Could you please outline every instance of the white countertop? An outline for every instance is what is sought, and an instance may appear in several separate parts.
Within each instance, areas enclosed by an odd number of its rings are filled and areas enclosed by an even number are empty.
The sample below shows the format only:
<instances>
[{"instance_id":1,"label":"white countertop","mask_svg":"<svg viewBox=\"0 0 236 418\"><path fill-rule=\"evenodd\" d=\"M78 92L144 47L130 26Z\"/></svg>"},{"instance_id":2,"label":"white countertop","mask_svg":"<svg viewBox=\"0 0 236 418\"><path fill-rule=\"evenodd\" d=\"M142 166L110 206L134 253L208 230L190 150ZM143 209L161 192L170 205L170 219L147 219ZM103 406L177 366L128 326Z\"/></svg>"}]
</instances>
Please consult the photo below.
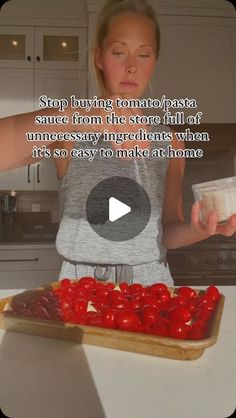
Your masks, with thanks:
<instances>
[{"instance_id":1,"label":"white countertop","mask_svg":"<svg viewBox=\"0 0 236 418\"><path fill-rule=\"evenodd\" d=\"M196 360L190 361L172 360L86 345L79 345L62 341L0 330L0 407L7 416L14 418L156 418L226 418L232 414L236 406L236 336L235 332L236 316L236 286L218 287L225 296L225 305L218 340L215 345L205 350L203 356ZM0 290L0 298L19 292L19 290Z\"/></svg>"}]
</instances>

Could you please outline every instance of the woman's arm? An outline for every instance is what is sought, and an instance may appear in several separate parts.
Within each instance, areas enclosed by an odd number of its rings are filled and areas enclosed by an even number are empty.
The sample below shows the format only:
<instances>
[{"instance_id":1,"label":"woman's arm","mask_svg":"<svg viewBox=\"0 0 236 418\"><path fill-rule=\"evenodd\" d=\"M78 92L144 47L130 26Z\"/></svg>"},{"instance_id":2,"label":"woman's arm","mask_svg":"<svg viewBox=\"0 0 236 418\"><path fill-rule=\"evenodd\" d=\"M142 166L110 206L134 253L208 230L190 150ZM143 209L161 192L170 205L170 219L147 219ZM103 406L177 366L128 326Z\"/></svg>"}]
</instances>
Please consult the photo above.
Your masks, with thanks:
<instances>
[{"instance_id":1,"label":"woman's arm","mask_svg":"<svg viewBox=\"0 0 236 418\"><path fill-rule=\"evenodd\" d=\"M215 234L221 234L226 236L230 236L236 232L236 214L230 217L226 225L218 225L218 215L216 211L212 211L209 215L205 226L200 221L200 206L199 202L194 203L191 212L191 222L188 224L184 223L183 204L183 180L185 163L184 158L174 158L170 160L166 178L165 192L162 221L163 225L163 243L168 250L190 245L203 240ZM185 148L182 142L177 141L175 135L172 142L172 148Z\"/></svg>"},{"instance_id":2,"label":"woman's arm","mask_svg":"<svg viewBox=\"0 0 236 418\"><path fill-rule=\"evenodd\" d=\"M7 117L0 119L0 171L11 169L30 164L35 162L35 158L32 157L32 151L35 144L39 147L45 145L49 148L53 147L54 142L36 141L28 141L26 137L26 132L50 132L59 131L64 132L69 130L69 125L35 125L35 117L39 115L63 115L58 109L52 108L47 108L36 111ZM70 109L68 108L63 114L68 116Z\"/></svg>"}]
</instances>

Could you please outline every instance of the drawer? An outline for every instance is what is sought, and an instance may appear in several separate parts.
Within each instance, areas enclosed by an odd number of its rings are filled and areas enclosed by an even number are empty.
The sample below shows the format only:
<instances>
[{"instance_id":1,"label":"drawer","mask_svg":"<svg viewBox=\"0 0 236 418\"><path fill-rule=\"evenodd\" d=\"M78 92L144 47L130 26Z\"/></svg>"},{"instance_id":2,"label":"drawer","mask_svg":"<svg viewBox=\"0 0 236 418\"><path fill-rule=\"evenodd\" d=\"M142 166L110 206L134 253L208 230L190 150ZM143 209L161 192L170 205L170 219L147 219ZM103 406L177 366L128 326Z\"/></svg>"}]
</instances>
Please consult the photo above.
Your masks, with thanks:
<instances>
[{"instance_id":1,"label":"drawer","mask_svg":"<svg viewBox=\"0 0 236 418\"><path fill-rule=\"evenodd\" d=\"M55 270L59 270L61 263L61 259L59 255L55 249L50 249L45 249L4 249L0 251L0 271L25 271L32 270L30 271Z\"/></svg>"},{"instance_id":2,"label":"drawer","mask_svg":"<svg viewBox=\"0 0 236 418\"><path fill-rule=\"evenodd\" d=\"M58 280L59 274L59 270L42 270L38 271L36 270L32 271L28 270L26 271L16 271L18 272L10 271L0 271L0 289L32 289L40 286L47 285L53 281Z\"/></svg>"}]
</instances>

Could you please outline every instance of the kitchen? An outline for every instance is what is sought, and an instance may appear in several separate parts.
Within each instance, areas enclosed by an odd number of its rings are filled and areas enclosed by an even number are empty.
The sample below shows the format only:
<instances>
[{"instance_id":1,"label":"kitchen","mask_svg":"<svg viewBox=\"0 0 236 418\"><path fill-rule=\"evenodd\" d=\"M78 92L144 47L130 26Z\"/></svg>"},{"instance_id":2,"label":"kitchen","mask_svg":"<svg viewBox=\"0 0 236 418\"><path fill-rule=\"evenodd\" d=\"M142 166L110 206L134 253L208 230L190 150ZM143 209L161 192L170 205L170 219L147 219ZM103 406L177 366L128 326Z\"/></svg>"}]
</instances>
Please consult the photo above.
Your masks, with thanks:
<instances>
[{"instance_id":1,"label":"kitchen","mask_svg":"<svg viewBox=\"0 0 236 418\"><path fill-rule=\"evenodd\" d=\"M217 237L200 247L184 249L169 252L169 262L176 285L188 284L194 286L204 286L214 282L219 286L226 299L221 329L217 343L205 352L200 361L184 362L73 343L0 330L1 349L0 354L1 373L0 406L5 415L14 418L72 418L76 417L117 418L125 417L147 418L222 418L231 415L235 407L235 303L236 257L235 236L228 239ZM235 40L234 11L229 2L204 0L152 0L158 13L163 35L163 51L149 90L157 91L159 96L196 98L203 115L201 126L192 126L190 130L209 132L210 142L204 144L204 157L199 161L187 160L184 190L186 220L188 219L193 198L191 185L199 182L236 175L235 116L235 73L234 60L236 49L232 45ZM29 111L37 108L38 97L44 93L51 97L65 98L78 92L80 97L91 97L97 93L94 82L88 72L87 59L87 43L92 34L100 2L76 0L64 1L56 0L10 0L0 9L0 40L17 36L24 46L17 57L11 49L0 54L0 116ZM1 298L57 279L61 261L56 251L54 241L60 219L58 185L53 164L45 159L32 165L0 174L0 280ZM65 56L60 49L52 56L56 40L65 36L72 42L70 53ZM200 257L200 269L196 268L199 263L194 257ZM183 126L175 126L175 130L183 130ZM78 44L82 54L77 56Z\"/></svg>"}]
</instances>

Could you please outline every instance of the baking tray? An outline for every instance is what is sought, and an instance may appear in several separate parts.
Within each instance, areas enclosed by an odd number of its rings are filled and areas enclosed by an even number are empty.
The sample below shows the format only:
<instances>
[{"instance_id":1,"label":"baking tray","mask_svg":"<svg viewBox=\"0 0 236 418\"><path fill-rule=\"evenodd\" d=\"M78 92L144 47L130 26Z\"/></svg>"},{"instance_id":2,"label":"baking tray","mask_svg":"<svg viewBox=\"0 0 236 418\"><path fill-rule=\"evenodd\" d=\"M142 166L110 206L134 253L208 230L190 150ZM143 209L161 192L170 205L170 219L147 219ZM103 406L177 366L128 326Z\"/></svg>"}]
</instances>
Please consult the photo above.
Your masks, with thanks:
<instances>
[{"instance_id":1,"label":"baking tray","mask_svg":"<svg viewBox=\"0 0 236 418\"><path fill-rule=\"evenodd\" d=\"M141 333L129 332L120 330L89 326L50 320L44 320L36 318L20 316L3 311L4 307L7 303L11 303L14 297L19 296L23 298L42 291L55 289L60 286L60 282L53 282L48 286L26 291L20 294L0 300L0 327L6 330L57 339L74 342L80 344L86 344L115 349L178 360L193 360L202 356L206 348L210 347L216 343L218 337L225 298L222 294L217 304L209 329L208 337L200 340L186 340L163 337ZM175 287L168 288L171 293L175 293ZM205 291L194 289L200 294Z\"/></svg>"}]
</instances>

